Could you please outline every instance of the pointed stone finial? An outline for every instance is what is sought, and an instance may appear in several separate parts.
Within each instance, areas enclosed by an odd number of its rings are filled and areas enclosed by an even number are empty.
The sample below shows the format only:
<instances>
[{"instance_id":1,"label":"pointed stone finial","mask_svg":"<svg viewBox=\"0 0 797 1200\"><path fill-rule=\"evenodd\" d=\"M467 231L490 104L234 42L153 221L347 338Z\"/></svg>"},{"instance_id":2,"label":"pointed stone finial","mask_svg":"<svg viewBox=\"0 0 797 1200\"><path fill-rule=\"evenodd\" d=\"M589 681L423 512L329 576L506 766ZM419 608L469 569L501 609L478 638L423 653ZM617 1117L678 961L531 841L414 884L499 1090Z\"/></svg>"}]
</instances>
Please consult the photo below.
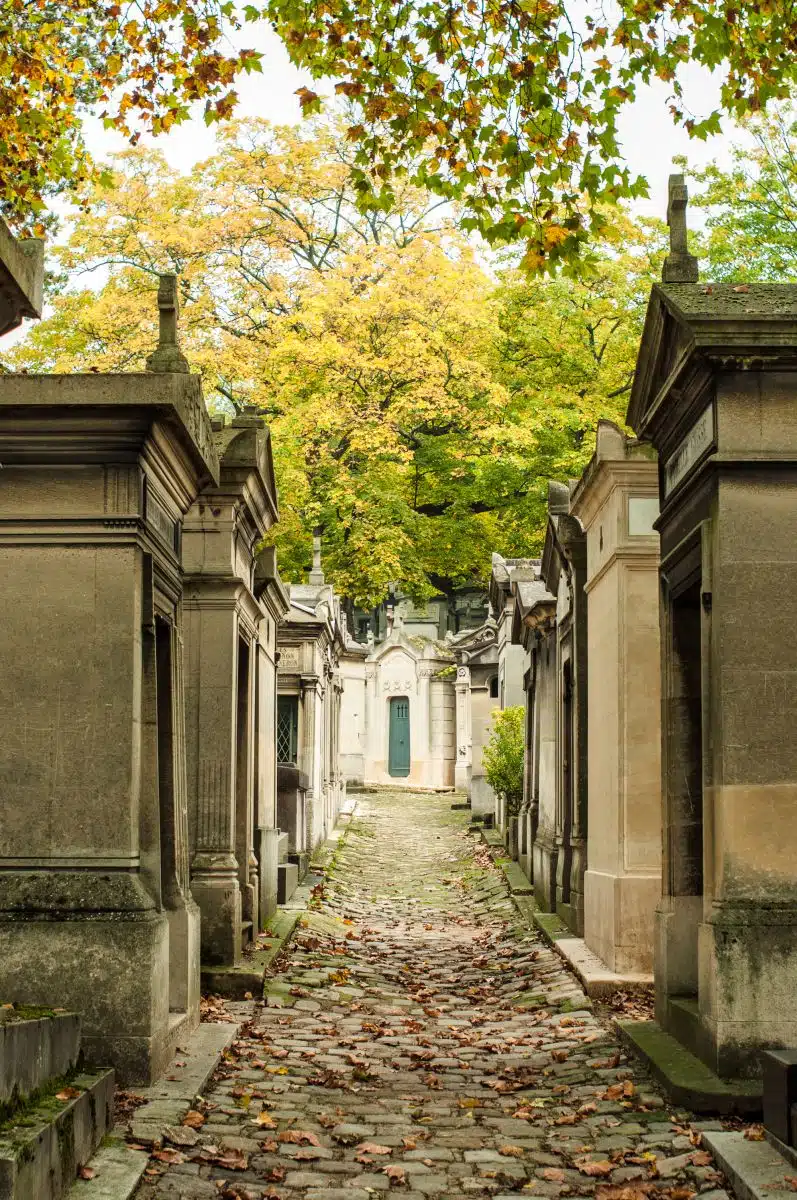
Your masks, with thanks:
<instances>
[{"instance_id":1,"label":"pointed stone finial","mask_svg":"<svg viewBox=\"0 0 797 1200\"><path fill-rule=\"evenodd\" d=\"M147 358L146 367L149 372L165 373L170 372L189 373L189 365L178 344L178 331L179 299L177 285L177 276L173 274L164 274L159 276L158 300L159 316L159 343L157 349Z\"/></svg>"},{"instance_id":2,"label":"pointed stone finial","mask_svg":"<svg viewBox=\"0 0 797 1200\"><path fill-rule=\"evenodd\" d=\"M686 210L688 201L688 192L683 174L674 174L669 177L667 218L670 234L670 252L663 265L662 274L662 281L666 283L698 283L699 273L697 258L688 251Z\"/></svg>"},{"instance_id":3,"label":"pointed stone finial","mask_svg":"<svg viewBox=\"0 0 797 1200\"><path fill-rule=\"evenodd\" d=\"M321 531L317 527L314 531L313 542L313 565L309 575L309 583L315 585L321 585L325 583L325 576L322 568L321 545Z\"/></svg>"}]
</instances>

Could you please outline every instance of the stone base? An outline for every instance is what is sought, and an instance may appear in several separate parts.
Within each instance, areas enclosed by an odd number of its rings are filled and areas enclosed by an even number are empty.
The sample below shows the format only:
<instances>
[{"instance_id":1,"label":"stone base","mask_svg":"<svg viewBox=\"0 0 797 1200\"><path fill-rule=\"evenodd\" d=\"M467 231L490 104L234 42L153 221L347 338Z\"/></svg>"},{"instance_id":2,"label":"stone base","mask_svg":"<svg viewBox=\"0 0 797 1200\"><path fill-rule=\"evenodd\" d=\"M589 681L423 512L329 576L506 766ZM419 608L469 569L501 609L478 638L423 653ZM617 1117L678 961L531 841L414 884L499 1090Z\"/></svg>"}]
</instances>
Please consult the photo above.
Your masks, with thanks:
<instances>
[{"instance_id":1,"label":"stone base","mask_svg":"<svg viewBox=\"0 0 797 1200\"><path fill-rule=\"evenodd\" d=\"M698 998L700 1021L707 1049L706 1060L719 1075L760 1076L760 1049L797 1045L797 908L785 905L768 905L741 902L714 906L709 919L698 927Z\"/></svg>"},{"instance_id":2,"label":"stone base","mask_svg":"<svg viewBox=\"0 0 797 1200\"><path fill-rule=\"evenodd\" d=\"M615 974L653 974L653 935L654 913L661 894L661 875L617 875L588 869L584 875L585 917L584 940L588 948Z\"/></svg>"},{"instance_id":3,"label":"stone base","mask_svg":"<svg viewBox=\"0 0 797 1200\"><path fill-rule=\"evenodd\" d=\"M201 958L203 963L223 965L233 965L240 959L241 950L242 900L236 864L233 859L232 865L213 871L195 863L192 870L191 885L192 894L201 912Z\"/></svg>"},{"instance_id":4,"label":"stone base","mask_svg":"<svg viewBox=\"0 0 797 1200\"><path fill-rule=\"evenodd\" d=\"M493 790L483 775L473 775L470 782L470 791L471 809L474 815L482 816L496 813L496 798Z\"/></svg>"},{"instance_id":5,"label":"stone base","mask_svg":"<svg viewBox=\"0 0 797 1200\"><path fill-rule=\"evenodd\" d=\"M654 915L654 968L656 1007L656 1018L663 1027L667 1028L667 1005L670 996L696 995L698 983L697 962L697 928L702 916L703 900L701 896L663 896Z\"/></svg>"},{"instance_id":6,"label":"stone base","mask_svg":"<svg viewBox=\"0 0 797 1200\"><path fill-rule=\"evenodd\" d=\"M555 911L556 903L556 877L558 850L553 840L549 841L539 832L532 848L534 892L536 902L541 910L549 912Z\"/></svg>"},{"instance_id":7,"label":"stone base","mask_svg":"<svg viewBox=\"0 0 797 1200\"><path fill-rule=\"evenodd\" d=\"M156 909L137 878L126 873L52 872L4 872L0 878L0 993L4 1001L69 1009L81 1015L84 1047L89 1063L114 1067L121 1085L148 1083L160 1075L167 1064L180 1032L198 1024L199 985L198 958L192 967L190 938L198 935L198 913L187 914L182 923L185 944L178 949L171 967L182 975L171 982L180 997L189 999L184 1013L170 1012L170 918Z\"/></svg>"},{"instance_id":8,"label":"stone base","mask_svg":"<svg viewBox=\"0 0 797 1200\"><path fill-rule=\"evenodd\" d=\"M296 890L299 880L299 870L297 864L292 862L278 864L278 904L286 904L291 898Z\"/></svg>"},{"instance_id":9,"label":"stone base","mask_svg":"<svg viewBox=\"0 0 797 1200\"><path fill-rule=\"evenodd\" d=\"M280 847L281 831L277 829L259 828L255 831L256 852L259 866L259 929L263 929L277 910L277 869L280 858Z\"/></svg>"}]
</instances>

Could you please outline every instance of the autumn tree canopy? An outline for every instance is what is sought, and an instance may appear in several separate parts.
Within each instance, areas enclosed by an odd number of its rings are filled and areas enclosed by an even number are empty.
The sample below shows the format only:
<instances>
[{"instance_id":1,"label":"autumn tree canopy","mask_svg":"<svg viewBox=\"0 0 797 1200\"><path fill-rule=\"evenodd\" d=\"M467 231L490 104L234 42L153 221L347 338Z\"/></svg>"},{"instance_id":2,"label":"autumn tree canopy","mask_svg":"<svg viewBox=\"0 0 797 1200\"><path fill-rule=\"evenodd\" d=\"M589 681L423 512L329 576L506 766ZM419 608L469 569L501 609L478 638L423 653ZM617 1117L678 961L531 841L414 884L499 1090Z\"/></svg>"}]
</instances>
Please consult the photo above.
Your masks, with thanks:
<instances>
[{"instance_id":1,"label":"autumn tree canopy","mask_svg":"<svg viewBox=\"0 0 797 1200\"><path fill-rule=\"evenodd\" d=\"M168 270L180 275L182 347L193 368L201 371L211 407L256 406L269 418L274 438L282 517L277 533L281 567L287 578L300 579L309 564L311 530L318 524L324 529L325 564L339 592L364 605L381 600L392 580L419 597L481 579L491 551L525 555L541 545L547 478L576 476L591 452L595 423L601 415L622 421L651 272L661 239L660 229L641 227L615 209L602 244L591 251L587 271L577 279L529 277L512 262L482 263L430 195L404 184L391 208L363 214L357 207L348 158L354 152L336 126L317 121L295 129L274 129L261 120L228 125L217 154L185 176L170 170L159 153L137 147L117 159L108 187L98 185L65 244L54 251L63 282L48 316L7 354L6 367L33 371L140 370L156 339L155 275Z\"/></svg>"},{"instance_id":2,"label":"autumn tree canopy","mask_svg":"<svg viewBox=\"0 0 797 1200\"><path fill-rule=\"evenodd\" d=\"M164 132L186 118L192 102L200 101L207 121L228 117L236 106L235 75L264 67L257 53L237 47L246 40L246 22L264 17L274 24L294 62L316 77L331 77L353 111L346 133L356 151L354 180L359 203L390 209L403 179L462 206L463 223L495 243L518 240L527 243L527 267L547 266L577 257L605 220L605 204L638 196L646 187L625 165L617 131L618 116L648 80L663 80L671 89L670 110L692 135L702 137L719 128L720 110L697 117L690 114L681 76L688 63L716 70L721 78L721 110L737 119L787 96L797 77L797 29L790 7L774 0L748 5L728 0L621 0L616 6L560 0L265 0L247 4L228 0L0 0L0 206L19 221L40 210L48 188L85 185L91 169L80 132L80 114L98 106L106 121L135 141L142 129ZM308 113L319 106L318 94L304 87L299 97Z\"/></svg>"}]
</instances>

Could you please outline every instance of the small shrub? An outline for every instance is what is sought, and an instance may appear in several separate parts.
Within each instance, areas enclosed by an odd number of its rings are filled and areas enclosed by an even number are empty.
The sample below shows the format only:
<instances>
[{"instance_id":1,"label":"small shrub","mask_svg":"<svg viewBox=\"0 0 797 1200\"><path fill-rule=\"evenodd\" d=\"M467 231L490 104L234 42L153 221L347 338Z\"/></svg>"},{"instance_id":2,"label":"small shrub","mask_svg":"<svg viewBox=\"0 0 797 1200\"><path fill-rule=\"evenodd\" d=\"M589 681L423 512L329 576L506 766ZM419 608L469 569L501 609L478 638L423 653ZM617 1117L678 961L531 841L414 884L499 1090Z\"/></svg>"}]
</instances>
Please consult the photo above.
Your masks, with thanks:
<instances>
[{"instance_id":1,"label":"small shrub","mask_svg":"<svg viewBox=\"0 0 797 1200\"><path fill-rule=\"evenodd\" d=\"M483 751L483 762L487 780L495 792L503 797L509 811L513 816L518 812L523 799L525 709L522 705L493 711L493 726L489 741Z\"/></svg>"}]
</instances>

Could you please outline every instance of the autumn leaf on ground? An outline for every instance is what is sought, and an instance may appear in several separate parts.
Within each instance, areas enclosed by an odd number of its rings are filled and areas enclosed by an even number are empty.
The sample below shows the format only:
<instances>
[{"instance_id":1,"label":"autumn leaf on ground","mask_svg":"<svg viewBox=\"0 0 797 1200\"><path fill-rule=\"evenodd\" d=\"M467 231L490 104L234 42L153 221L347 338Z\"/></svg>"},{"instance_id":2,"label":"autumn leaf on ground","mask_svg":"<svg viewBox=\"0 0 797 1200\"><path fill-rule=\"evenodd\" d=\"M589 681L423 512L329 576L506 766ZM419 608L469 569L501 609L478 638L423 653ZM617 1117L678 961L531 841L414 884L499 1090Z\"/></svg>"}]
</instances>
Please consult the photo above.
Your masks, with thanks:
<instances>
[{"instance_id":1,"label":"autumn leaf on ground","mask_svg":"<svg viewBox=\"0 0 797 1200\"><path fill-rule=\"evenodd\" d=\"M564 1182L565 1178L564 1171L560 1168L548 1167L543 1169L541 1173L544 1180L552 1182Z\"/></svg>"},{"instance_id":2,"label":"autumn leaf on ground","mask_svg":"<svg viewBox=\"0 0 797 1200\"><path fill-rule=\"evenodd\" d=\"M592 1161L587 1157L575 1159L575 1165L582 1174L594 1177L605 1177L612 1173L613 1167L611 1163L605 1160L597 1161Z\"/></svg>"},{"instance_id":3,"label":"autumn leaf on ground","mask_svg":"<svg viewBox=\"0 0 797 1200\"><path fill-rule=\"evenodd\" d=\"M499 1147L498 1152L502 1155L508 1157L522 1158L524 1156L525 1152L522 1147L511 1145L504 1145Z\"/></svg>"},{"instance_id":4,"label":"autumn leaf on ground","mask_svg":"<svg viewBox=\"0 0 797 1200\"><path fill-rule=\"evenodd\" d=\"M696 1166L708 1166L712 1165L713 1161L712 1155L707 1151L701 1150L691 1154L691 1163Z\"/></svg>"},{"instance_id":5,"label":"autumn leaf on ground","mask_svg":"<svg viewBox=\"0 0 797 1200\"><path fill-rule=\"evenodd\" d=\"M182 1124L187 1127L194 1129L200 1129L205 1123L206 1119L204 1115L198 1111L190 1109L183 1119Z\"/></svg>"},{"instance_id":6,"label":"autumn leaf on ground","mask_svg":"<svg viewBox=\"0 0 797 1200\"><path fill-rule=\"evenodd\" d=\"M267 1111L261 1110L256 1119L255 1124L262 1128L273 1129L277 1127L277 1122Z\"/></svg>"},{"instance_id":7,"label":"autumn leaf on ground","mask_svg":"<svg viewBox=\"0 0 797 1200\"><path fill-rule=\"evenodd\" d=\"M797 1191L797 1177L787 1176L784 1178L784 1182L789 1190Z\"/></svg>"},{"instance_id":8,"label":"autumn leaf on ground","mask_svg":"<svg viewBox=\"0 0 797 1200\"><path fill-rule=\"evenodd\" d=\"M160 1162L171 1164L178 1164L186 1161L185 1156L179 1151L175 1149L166 1148L153 1151L151 1157Z\"/></svg>"},{"instance_id":9,"label":"autumn leaf on ground","mask_svg":"<svg viewBox=\"0 0 797 1200\"><path fill-rule=\"evenodd\" d=\"M765 1134L763 1125L759 1124L753 1124L744 1131L744 1138L753 1141L761 1141L765 1140Z\"/></svg>"},{"instance_id":10,"label":"autumn leaf on ground","mask_svg":"<svg viewBox=\"0 0 797 1200\"><path fill-rule=\"evenodd\" d=\"M383 1171L390 1181L390 1186L397 1186L406 1183L406 1177L404 1168L397 1164L389 1164L383 1167Z\"/></svg>"},{"instance_id":11,"label":"autumn leaf on ground","mask_svg":"<svg viewBox=\"0 0 797 1200\"><path fill-rule=\"evenodd\" d=\"M320 1146L320 1142L317 1136L312 1132L300 1130L288 1130L277 1134L279 1142L288 1144Z\"/></svg>"},{"instance_id":12,"label":"autumn leaf on ground","mask_svg":"<svg viewBox=\"0 0 797 1200\"><path fill-rule=\"evenodd\" d=\"M78 1168L77 1174L78 1178L84 1180L89 1180L95 1177L95 1170L88 1166L82 1165Z\"/></svg>"},{"instance_id":13,"label":"autumn leaf on ground","mask_svg":"<svg viewBox=\"0 0 797 1200\"><path fill-rule=\"evenodd\" d=\"M417 1147L417 1142L413 1138L407 1137L402 1137L402 1147L406 1150L415 1150Z\"/></svg>"},{"instance_id":14,"label":"autumn leaf on ground","mask_svg":"<svg viewBox=\"0 0 797 1200\"><path fill-rule=\"evenodd\" d=\"M374 1155L388 1155L392 1153L392 1149L390 1147L371 1142L362 1142L356 1147L360 1153Z\"/></svg>"},{"instance_id":15,"label":"autumn leaf on ground","mask_svg":"<svg viewBox=\"0 0 797 1200\"><path fill-rule=\"evenodd\" d=\"M80 1089L70 1086L66 1086L57 1093L55 1097L58 1101L65 1102L76 1098L81 1095Z\"/></svg>"}]
</instances>

